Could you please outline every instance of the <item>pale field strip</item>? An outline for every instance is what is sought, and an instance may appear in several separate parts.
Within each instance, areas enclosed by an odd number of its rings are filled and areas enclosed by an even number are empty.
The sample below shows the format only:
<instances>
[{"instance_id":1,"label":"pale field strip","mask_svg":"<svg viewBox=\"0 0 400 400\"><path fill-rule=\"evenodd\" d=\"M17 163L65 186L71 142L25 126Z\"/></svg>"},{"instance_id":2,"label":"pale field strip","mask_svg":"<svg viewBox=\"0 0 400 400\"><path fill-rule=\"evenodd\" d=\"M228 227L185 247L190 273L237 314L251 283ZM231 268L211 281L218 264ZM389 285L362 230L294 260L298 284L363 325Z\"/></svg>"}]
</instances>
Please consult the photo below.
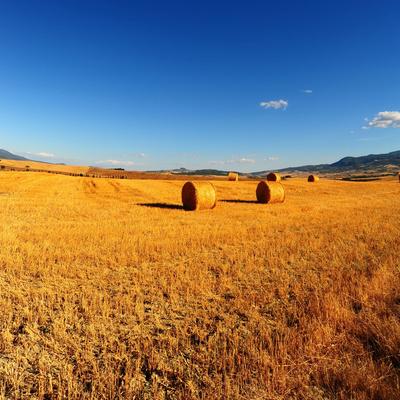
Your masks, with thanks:
<instances>
[{"instance_id":1,"label":"pale field strip","mask_svg":"<svg viewBox=\"0 0 400 400\"><path fill-rule=\"evenodd\" d=\"M56 164L44 163L26 160L7 160L1 159L0 164L11 168L15 168L26 169L27 165L32 169L38 170L58 172L67 173L80 173L84 174L90 169L86 166L76 166Z\"/></svg>"}]
</instances>

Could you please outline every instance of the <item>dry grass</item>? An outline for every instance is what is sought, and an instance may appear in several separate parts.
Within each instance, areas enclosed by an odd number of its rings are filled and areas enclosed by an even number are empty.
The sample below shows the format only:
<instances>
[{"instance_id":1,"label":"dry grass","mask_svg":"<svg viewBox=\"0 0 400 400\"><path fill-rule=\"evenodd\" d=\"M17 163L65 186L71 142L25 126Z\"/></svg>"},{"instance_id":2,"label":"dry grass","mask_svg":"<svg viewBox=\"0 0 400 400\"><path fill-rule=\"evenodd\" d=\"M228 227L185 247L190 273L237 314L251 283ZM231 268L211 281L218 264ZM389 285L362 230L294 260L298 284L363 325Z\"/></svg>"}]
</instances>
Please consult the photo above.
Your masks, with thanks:
<instances>
[{"instance_id":1,"label":"dry grass","mask_svg":"<svg viewBox=\"0 0 400 400\"><path fill-rule=\"evenodd\" d=\"M48 171L57 172L78 174L82 173L83 174L87 173L90 167L82 166L76 166L57 164L44 163L32 161L27 161L7 160L1 159L0 164L11 168L22 169L26 169L27 166L29 169L36 170Z\"/></svg>"},{"instance_id":2,"label":"dry grass","mask_svg":"<svg viewBox=\"0 0 400 400\"><path fill-rule=\"evenodd\" d=\"M138 171L128 171L116 169L109 169L94 167L57 164L52 164L32 161L0 160L0 170L2 171L4 166L6 170L16 171L39 172L47 172L58 173L68 175L81 175L96 178L125 179L140 179L163 180L189 180L193 179L193 175L188 175L169 173ZM202 175L204 176L195 176L196 180L208 180L212 179L219 180L224 180L227 178L223 176Z\"/></svg>"},{"instance_id":3,"label":"dry grass","mask_svg":"<svg viewBox=\"0 0 400 400\"><path fill-rule=\"evenodd\" d=\"M117 399L399 399L400 356L400 281L399 276L400 216L397 210L400 197L399 181L361 183L322 181L315 187L303 179L286 181L286 203L269 206L255 203L256 182L214 182L221 201L215 209L191 213L180 208L181 182L95 179L36 173L0 172L0 397L28 399Z\"/></svg>"}]
</instances>

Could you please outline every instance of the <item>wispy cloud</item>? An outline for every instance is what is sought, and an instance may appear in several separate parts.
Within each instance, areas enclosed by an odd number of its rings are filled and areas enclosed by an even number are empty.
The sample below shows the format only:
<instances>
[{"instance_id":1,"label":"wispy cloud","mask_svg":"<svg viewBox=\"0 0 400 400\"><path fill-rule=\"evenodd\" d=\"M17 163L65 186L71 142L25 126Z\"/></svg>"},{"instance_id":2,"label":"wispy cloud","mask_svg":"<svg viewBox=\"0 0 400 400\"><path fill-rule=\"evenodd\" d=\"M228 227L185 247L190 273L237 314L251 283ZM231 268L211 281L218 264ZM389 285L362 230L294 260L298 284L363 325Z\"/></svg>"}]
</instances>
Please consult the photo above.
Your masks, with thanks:
<instances>
[{"instance_id":1,"label":"wispy cloud","mask_svg":"<svg viewBox=\"0 0 400 400\"><path fill-rule=\"evenodd\" d=\"M279 157L275 156L268 156L268 157L263 160L266 161L275 161L279 160Z\"/></svg>"},{"instance_id":2,"label":"wispy cloud","mask_svg":"<svg viewBox=\"0 0 400 400\"><path fill-rule=\"evenodd\" d=\"M101 160L96 162L96 164L110 165L117 166L123 166L127 167L132 166L137 166L142 164L138 163L137 163L133 161L115 160L111 159L107 160Z\"/></svg>"},{"instance_id":3,"label":"wispy cloud","mask_svg":"<svg viewBox=\"0 0 400 400\"><path fill-rule=\"evenodd\" d=\"M254 159L246 158L240 158L238 161L238 163L243 163L254 164L256 161Z\"/></svg>"},{"instance_id":4,"label":"wispy cloud","mask_svg":"<svg viewBox=\"0 0 400 400\"><path fill-rule=\"evenodd\" d=\"M143 152L138 152L134 153L127 153L124 155L122 156L129 158L127 157L132 158L146 158L147 156L148 155Z\"/></svg>"},{"instance_id":5,"label":"wispy cloud","mask_svg":"<svg viewBox=\"0 0 400 400\"><path fill-rule=\"evenodd\" d=\"M400 128L400 111L382 111L384 112L379 112L371 121L365 120L368 122L367 125L363 127L363 129L374 128Z\"/></svg>"},{"instance_id":6,"label":"wispy cloud","mask_svg":"<svg viewBox=\"0 0 400 400\"><path fill-rule=\"evenodd\" d=\"M302 92L306 94L312 94L313 92L313 90L309 89L303 89Z\"/></svg>"},{"instance_id":7,"label":"wispy cloud","mask_svg":"<svg viewBox=\"0 0 400 400\"><path fill-rule=\"evenodd\" d=\"M242 158L225 160L212 161L208 162L212 165L221 165L240 164L255 164L256 162L256 160L250 158L244 157L240 157Z\"/></svg>"},{"instance_id":8,"label":"wispy cloud","mask_svg":"<svg viewBox=\"0 0 400 400\"><path fill-rule=\"evenodd\" d=\"M260 106L265 109L270 109L268 108L277 109L286 109L288 106L288 101L280 99L281 100L276 100L264 101L260 103Z\"/></svg>"},{"instance_id":9,"label":"wispy cloud","mask_svg":"<svg viewBox=\"0 0 400 400\"><path fill-rule=\"evenodd\" d=\"M36 152L38 153L32 152L25 152L25 154L28 154L32 156L36 156L44 158L54 158L56 157L55 154L47 152Z\"/></svg>"}]
</instances>

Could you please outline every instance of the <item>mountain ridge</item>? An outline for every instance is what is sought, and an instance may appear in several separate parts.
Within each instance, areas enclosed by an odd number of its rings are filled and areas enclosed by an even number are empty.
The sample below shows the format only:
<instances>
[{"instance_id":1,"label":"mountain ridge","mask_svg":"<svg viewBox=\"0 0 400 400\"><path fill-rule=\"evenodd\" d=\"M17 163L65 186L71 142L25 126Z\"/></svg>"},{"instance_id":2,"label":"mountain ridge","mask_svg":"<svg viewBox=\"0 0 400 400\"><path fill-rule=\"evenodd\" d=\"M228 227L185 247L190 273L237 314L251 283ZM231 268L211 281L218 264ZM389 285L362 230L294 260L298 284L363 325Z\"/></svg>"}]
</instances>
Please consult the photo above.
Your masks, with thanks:
<instances>
[{"instance_id":1,"label":"mountain ridge","mask_svg":"<svg viewBox=\"0 0 400 400\"><path fill-rule=\"evenodd\" d=\"M372 172L389 173L398 171L400 168L400 150L387 153L377 154L370 154L363 156L346 156L333 163L319 164L313 164L294 167L289 167L278 169L271 169L254 172L244 173L238 172L242 175L247 176L262 176L272 171L276 171L282 173L311 173L311 172L323 174L348 173L353 172L364 172L362 173ZM180 175L208 175L223 176L227 174L230 170L206 169L200 169L192 170L184 168L177 168L179 169L145 171L155 173L166 173ZM0 149L0 159L24 161L33 161L24 157L13 154L4 149Z\"/></svg>"},{"instance_id":2,"label":"mountain ridge","mask_svg":"<svg viewBox=\"0 0 400 400\"><path fill-rule=\"evenodd\" d=\"M2 149L0 149L0 159L21 161L31 161L27 159L27 158L13 154L10 152L6 150Z\"/></svg>"},{"instance_id":3,"label":"mountain ridge","mask_svg":"<svg viewBox=\"0 0 400 400\"><path fill-rule=\"evenodd\" d=\"M312 172L329 174L351 172L364 172L380 170L383 172L388 172L393 169L394 170L400 169L400 150L379 154L371 154L357 157L349 156L344 157L334 163L318 164L313 164L294 167L289 167L277 169L272 169L246 173L240 173L241 175L254 176L262 176L272 171L276 171L282 173L310 173ZM229 171L210 169L205 169L189 170L185 168L153 171L152 172L194 175L226 175Z\"/></svg>"}]
</instances>

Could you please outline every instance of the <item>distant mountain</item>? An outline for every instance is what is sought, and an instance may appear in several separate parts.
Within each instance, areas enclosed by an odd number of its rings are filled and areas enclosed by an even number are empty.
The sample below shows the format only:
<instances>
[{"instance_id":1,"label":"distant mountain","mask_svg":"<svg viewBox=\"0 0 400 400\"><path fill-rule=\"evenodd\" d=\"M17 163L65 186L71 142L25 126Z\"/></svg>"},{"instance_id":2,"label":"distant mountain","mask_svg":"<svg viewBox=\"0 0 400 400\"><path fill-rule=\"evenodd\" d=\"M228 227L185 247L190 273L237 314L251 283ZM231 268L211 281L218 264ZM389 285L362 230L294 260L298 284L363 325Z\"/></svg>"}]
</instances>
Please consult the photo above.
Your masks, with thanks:
<instances>
[{"instance_id":1,"label":"distant mountain","mask_svg":"<svg viewBox=\"0 0 400 400\"><path fill-rule=\"evenodd\" d=\"M226 171L213 169L207 169L191 170L184 168L178 168L180 169L164 170L148 171L146 172L153 173L167 173L179 175L190 175L209 176L207 175L214 176L223 176L227 175L230 171Z\"/></svg>"},{"instance_id":2,"label":"distant mountain","mask_svg":"<svg viewBox=\"0 0 400 400\"><path fill-rule=\"evenodd\" d=\"M331 164L327 164L307 165L295 167L290 167L277 170L283 174L308 173L313 172L323 174L345 174L358 172L363 173L392 173L400 171L400 150L384 154L373 154L357 157L345 157L338 161ZM173 174L180 175L197 175L226 176L230 171L213 169L208 169L190 170L183 167L178 169L151 171L146 172ZM0 149L0 159L9 160L15 160L32 161L22 157L11 153L3 149ZM239 174L243 176L263 176L272 171L270 169L256 172Z\"/></svg>"},{"instance_id":3,"label":"distant mountain","mask_svg":"<svg viewBox=\"0 0 400 400\"><path fill-rule=\"evenodd\" d=\"M0 149L0 160L3 159L9 160L13 160L28 161L28 159L24 158L24 157L13 154L3 149Z\"/></svg>"},{"instance_id":4,"label":"distant mountain","mask_svg":"<svg viewBox=\"0 0 400 400\"><path fill-rule=\"evenodd\" d=\"M400 151L395 151L390 153L382 154L371 154L366 156L356 157L346 157L342 159L337 162L330 165L331 168L347 169L348 168L352 169L365 168L386 167L384 166L393 165L400 166Z\"/></svg>"},{"instance_id":5,"label":"distant mountain","mask_svg":"<svg viewBox=\"0 0 400 400\"><path fill-rule=\"evenodd\" d=\"M280 169L279 172L285 173L304 172L333 173L356 172L366 172L370 171L389 172L400 169L400 151L396 151L384 154L373 154L357 157L345 157L338 161L331 164L308 165L296 167L292 167ZM270 171L261 171L250 174L253 175L264 175Z\"/></svg>"},{"instance_id":6,"label":"distant mountain","mask_svg":"<svg viewBox=\"0 0 400 400\"><path fill-rule=\"evenodd\" d=\"M182 172L182 174L187 175L203 175L220 176L224 176L228 174L230 172L228 171L219 170L213 169L201 169L199 170L195 170L189 171L191 170L186 170L186 172Z\"/></svg>"},{"instance_id":7,"label":"distant mountain","mask_svg":"<svg viewBox=\"0 0 400 400\"><path fill-rule=\"evenodd\" d=\"M49 164L64 165L66 165L63 163L54 163L37 160L28 159L24 157L17 155L11 153L3 149L0 149L0 160L7 160L26 161L33 161L37 163Z\"/></svg>"},{"instance_id":8,"label":"distant mountain","mask_svg":"<svg viewBox=\"0 0 400 400\"><path fill-rule=\"evenodd\" d=\"M331 164L327 164L307 165L295 167L289 167L277 170L280 172L289 174L294 173L308 173L312 172L324 174L331 174L352 173L356 172L365 173L372 172L388 173L397 172L400 168L400 150L385 154L373 154L357 157L345 157L338 161ZM147 172L165 173L187 175L203 175L226 176L229 171L210 169L191 170L184 168L169 170L149 171ZM263 176L272 171L270 169L256 172L239 174L243 176Z\"/></svg>"}]
</instances>

